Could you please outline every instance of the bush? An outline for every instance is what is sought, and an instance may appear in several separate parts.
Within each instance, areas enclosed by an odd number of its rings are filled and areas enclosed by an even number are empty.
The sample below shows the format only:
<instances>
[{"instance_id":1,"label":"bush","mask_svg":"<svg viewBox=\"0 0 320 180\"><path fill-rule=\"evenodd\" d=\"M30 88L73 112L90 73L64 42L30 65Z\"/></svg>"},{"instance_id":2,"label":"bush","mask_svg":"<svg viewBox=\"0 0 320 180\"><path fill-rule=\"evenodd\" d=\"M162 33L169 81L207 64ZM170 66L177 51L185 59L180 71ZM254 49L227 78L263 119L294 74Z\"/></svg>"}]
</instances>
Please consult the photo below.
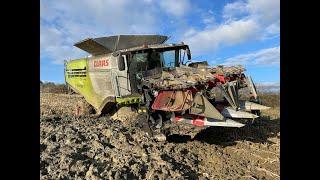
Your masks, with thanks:
<instances>
[{"instance_id":1,"label":"bush","mask_svg":"<svg viewBox=\"0 0 320 180\"><path fill-rule=\"evenodd\" d=\"M68 91L68 89L66 85L64 84L56 84L52 82L48 82L44 83L40 81L40 92L47 93L51 93L66 94Z\"/></svg>"}]
</instances>

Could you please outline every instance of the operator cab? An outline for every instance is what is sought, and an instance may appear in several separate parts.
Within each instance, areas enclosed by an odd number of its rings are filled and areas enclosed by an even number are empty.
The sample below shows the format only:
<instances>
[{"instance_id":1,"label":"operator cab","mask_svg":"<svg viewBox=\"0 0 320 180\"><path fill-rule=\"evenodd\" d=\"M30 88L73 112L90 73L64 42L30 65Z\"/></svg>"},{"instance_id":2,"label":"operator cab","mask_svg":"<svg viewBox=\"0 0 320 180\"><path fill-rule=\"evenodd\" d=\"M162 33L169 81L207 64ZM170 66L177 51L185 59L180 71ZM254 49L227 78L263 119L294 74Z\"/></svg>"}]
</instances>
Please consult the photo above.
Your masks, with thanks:
<instances>
[{"instance_id":1,"label":"operator cab","mask_svg":"<svg viewBox=\"0 0 320 180\"><path fill-rule=\"evenodd\" d=\"M130 79L132 92L137 92L137 88L140 89L139 85L142 78L150 76L156 77L160 77L163 71L167 71L172 70L176 67L180 67L182 65L186 65L191 59L191 54L188 46L183 44L174 45L160 44L161 45L156 45L142 48L138 49L128 50L120 53L121 55L125 55L127 60L129 79ZM120 59L119 65L123 64Z\"/></svg>"},{"instance_id":2,"label":"operator cab","mask_svg":"<svg viewBox=\"0 0 320 180\"><path fill-rule=\"evenodd\" d=\"M137 64L137 67L139 71L146 71L151 70L157 68L161 68L165 70L174 68L175 67L179 67L182 63L182 65L186 65L186 63L190 62L191 56L190 51L187 45L171 46L166 45L168 46L166 47L151 47L147 49L143 49L134 51L132 51L129 53L120 53L123 54L130 54L129 61L129 66ZM188 59L186 57L187 55Z\"/></svg>"}]
</instances>

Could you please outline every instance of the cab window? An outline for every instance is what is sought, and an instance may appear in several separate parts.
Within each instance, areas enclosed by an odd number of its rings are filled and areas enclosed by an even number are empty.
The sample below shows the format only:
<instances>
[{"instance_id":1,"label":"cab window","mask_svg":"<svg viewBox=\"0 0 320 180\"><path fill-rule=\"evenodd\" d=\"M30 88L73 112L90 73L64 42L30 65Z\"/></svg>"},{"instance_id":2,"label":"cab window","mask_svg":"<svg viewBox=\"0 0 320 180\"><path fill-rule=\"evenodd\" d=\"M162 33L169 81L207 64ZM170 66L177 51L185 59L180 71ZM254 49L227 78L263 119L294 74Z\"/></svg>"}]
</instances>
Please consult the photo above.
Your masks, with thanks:
<instances>
[{"instance_id":1,"label":"cab window","mask_svg":"<svg viewBox=\"0 0 320 180\"><path fill-rule=\"evenodd\" d=\"M172 51L165 51L162 53L160 53L161 60L162 60L164 68L165 67L172 68L176 66L176 57L175 50L170 50Z\"/></svg>"}]
</instances>

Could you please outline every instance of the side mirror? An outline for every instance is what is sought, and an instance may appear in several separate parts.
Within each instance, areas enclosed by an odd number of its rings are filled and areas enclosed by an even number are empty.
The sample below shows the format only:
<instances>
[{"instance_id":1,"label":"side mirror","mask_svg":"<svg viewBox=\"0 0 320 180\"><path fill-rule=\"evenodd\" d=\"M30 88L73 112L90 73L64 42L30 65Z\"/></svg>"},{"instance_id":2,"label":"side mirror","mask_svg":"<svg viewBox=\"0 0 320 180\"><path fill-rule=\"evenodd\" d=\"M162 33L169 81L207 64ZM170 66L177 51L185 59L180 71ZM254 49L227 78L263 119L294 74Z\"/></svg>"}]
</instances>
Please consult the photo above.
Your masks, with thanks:
<instances>
[{"instance_id":1,"label":"side mirror","mask_svg":"<svg viewBox=\"0 0 320 180\"><path fill-rule=\"evenodd\" d=\"M121 71L125 70L125 61L123 56L121 55L119 55L118 60L118 69Z\"/></svg>"},{"instance_id":2,"label":"side mirror","mask_svg":"<svg viewBox=\"0 0 320 180\"><path fill-rule=\"evenodd\" d=\"M186 49L186 53L187 53L188 60L191 60L191 54L190 49Z\"/></svg>"}]
</instances>

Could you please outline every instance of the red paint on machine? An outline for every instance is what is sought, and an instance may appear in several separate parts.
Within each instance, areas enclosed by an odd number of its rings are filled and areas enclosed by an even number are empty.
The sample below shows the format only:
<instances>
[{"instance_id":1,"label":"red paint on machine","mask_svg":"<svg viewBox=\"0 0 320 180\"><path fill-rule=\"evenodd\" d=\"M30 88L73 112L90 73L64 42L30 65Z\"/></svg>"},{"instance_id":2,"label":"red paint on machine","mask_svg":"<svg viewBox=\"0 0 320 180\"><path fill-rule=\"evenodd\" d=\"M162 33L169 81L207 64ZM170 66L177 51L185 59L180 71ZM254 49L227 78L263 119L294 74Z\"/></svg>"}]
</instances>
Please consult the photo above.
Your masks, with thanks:
<instances>
[{"instance_id":1,"label":"red paint on machine","mask_svg":"<svg viewBox=\"0 0 320 180\"><path fill-rule=\"evenodd\" d=\"M95 60L94 63L94 68L99 67L108 67L109 65L109 63L107 59L103 60Z\"/></svg>"},{"instance_id":2,"label":"red paint on machine","mask_svg":"<svg viewBox=\"0 0 320 180\"><path fill-rule=\"evenodd\" d=\"M196 126L204 126L204 120L200 119L194 119L196 120L192 120L192 124Z\"/></svg>"}]
</instances>

